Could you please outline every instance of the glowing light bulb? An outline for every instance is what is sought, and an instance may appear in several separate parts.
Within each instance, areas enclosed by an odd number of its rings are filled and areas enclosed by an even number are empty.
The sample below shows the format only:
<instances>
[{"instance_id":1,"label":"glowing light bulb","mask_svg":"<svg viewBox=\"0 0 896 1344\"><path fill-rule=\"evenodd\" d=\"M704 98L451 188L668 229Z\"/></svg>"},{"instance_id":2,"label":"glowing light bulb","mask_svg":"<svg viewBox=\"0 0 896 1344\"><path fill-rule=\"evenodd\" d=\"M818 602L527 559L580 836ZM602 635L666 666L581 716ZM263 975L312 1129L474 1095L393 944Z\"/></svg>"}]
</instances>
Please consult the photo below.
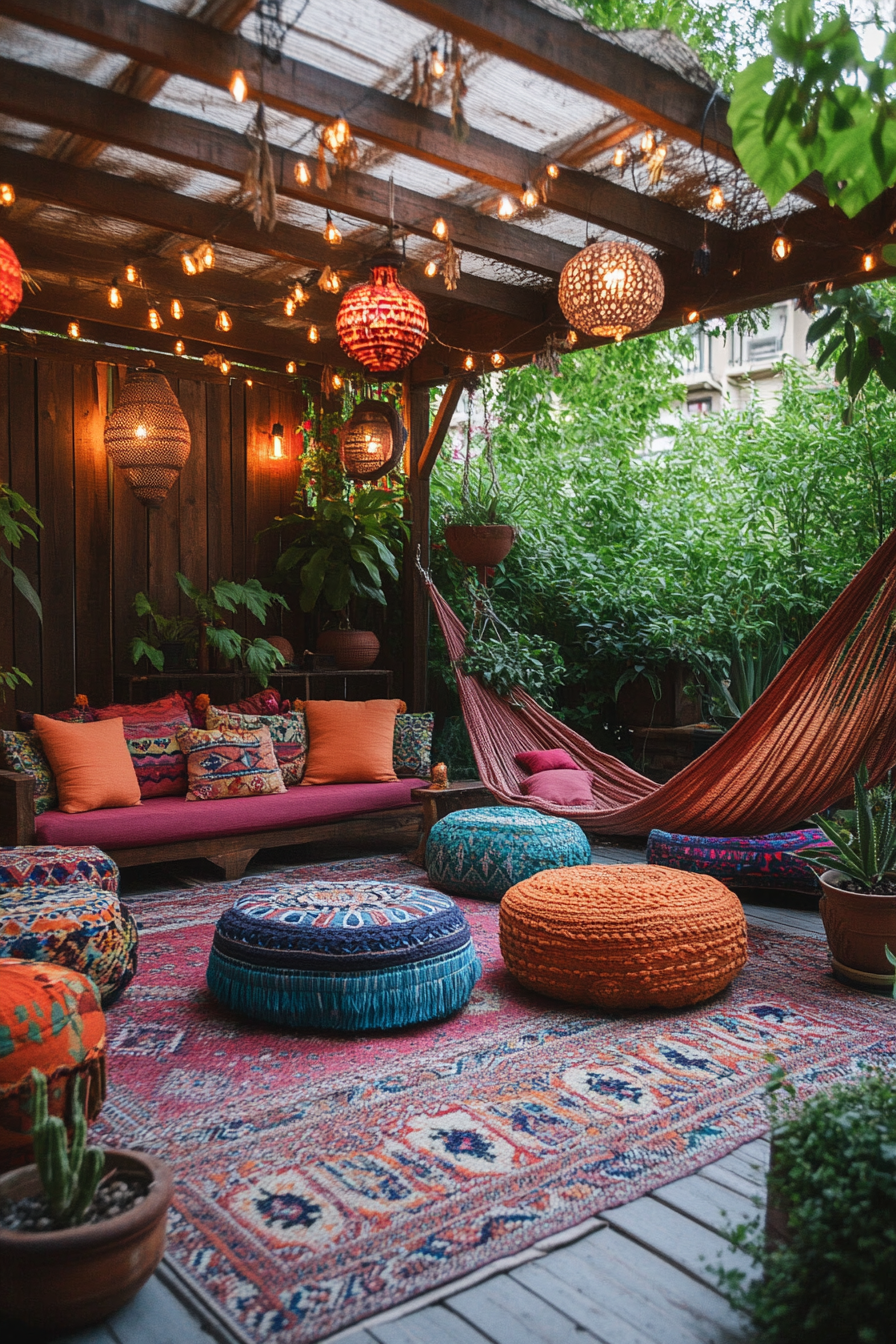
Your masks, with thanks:
<instances>
[{"instance_id":1,"label":"glowing light bulb","mask_svg":"<svg viewBox=\"0 0 896 1344\"><path fill-rule=\"evenodd\" d=\"M534 209L539 203L540 199L537 191L529 184L525 182L520 199L523 206L528 209Z\"/></svg>"},{"instance_id":2,"label":"glowing light bulb","mask_svg":"<svg viewBox=\"0 0 896 1344\"><path fill-rule=\"evenodd\" d=\"M253 380L250 378L246 378L244 381L244 386L250 389L253 385Z\"/></svg>"},{"instance_id":3,"label":"glowing light bulb","mask_svg":"<svg viewBox=\"0 0 896 1344\"><path fill-rule=\"evenodd\" d=\"M430 48L430 58L429 62L431 77L438 80L444 76L446 68L445 61L439 54L437 47L435 45Z\"/></svg>"},{"instance_id":4,"label":"glowing light bulb","mask_svg":"<svg viewBox=\"0 0 896 1344\"><path fill-rule=\"evenodd\" d=\"M463 362L463 366L466 371L471 371L475 369L475 360L472 354L468 352Z\"/></svg>"},{"instance_id":5,"label":"glowing light bulb","mask_svg":"<svg viewBox=\"0 0 896 1344\"><path fill-rule=\"evenodd\" d=\"M311 173L308 164L304 159L299 159L295 165L294 170L294 176L298 185L305 187L311 183Z\"/></svg>"},{"instance_id":6,"label":"glowing light bulb","mask_svg":"<svg viewBox=\"0 0 896 1344\"><path fill-rule=\"evenodd\" d=\"M140 422L135 426L135 436L138 440L145 441L148 436L148 431L147 427L144 423Z\"/></svg>"},{"instance_id":7,"label":"glowing light bulb","mask_svg":"<svg viewBox=\"0 0 896 1344\"><path fill-rule=\"evenodd\" d=\"M229 90L235 101L239 104L244 102L248 93L248 87L247 82L242 70L237 69L233 71L229 85Z\"/></svg>"},{"instance_id":8,"label":"glowing light bulb","mask_svg":"<svg viewBox=\"0 0 896 1344\"><path fill-rule=\"evenodd\" d=\"M233 325L232 320L227 310L223 308L219 308L217 312L215 325L216 329L223 332L227 332L231 331Z\"/></svg>"},{"instance_id":9,"label":"glowing light bulb","mask_svg":"<svg viewBox=\"0 0 896 1344\"><path fill-rule=\"evenodd\" d=\"M692 309L685 313L685 321L689 324L694 324L699 320L700 316L699 310Z\"/></svg>"},{"instance_id":10,"label":"glowing light bulb","mask_svg":"<svg viewBox=\"0 0 896 1344\"><path fill-rule=\"evenodd\" d=\"M139 282L139 275L136 266L129 262L125 267L124 273L127 283L135 284Z\"/></svg>"},{"instance_id":11,"label":"glowing light bulb","mask_svg":"<svg viewBox=\"0 0 896 1344\"><path fill-rule=\"evenodd\" d=\"M571 329L567 332L566 339L567 346L575 346L578 342L578 335L576 331Z\"/></svg>"},{"instance_id":12,"label":"glowing light bulb","mask_svg":"<svg viewBox=\"0 0 896 1344\"><path fill-rule=\"evenodd\" d=\"M640 143L640 151L645 155L653 152L656 146L656 142L655 133L651 130L647 128L642 137Z\"/></svg>"},{"instance_id":13,"label":"glowing light bulb","mask_svg":"<svg viewBox=\"0 0 896 1344\"><path fill-rule=\"evenodd\" d=\"M612 162L615 167L621 169L626 165L627 155L625 148L619 145L616 149L613 155Z\"/></svg>"},{"instance_id":14,"label":"glowing light bulb","mask_svg":"<svg viewBox=\"0 0 896 1344\"><path fill-rule=\"evenodd\" d=\"M174 345L174 353L182 357L185 351L185 345L182 339L178 339Z\"/></svg>"},{"instance_id":15,"label":"glowing light bulb","mask_svg":"<svg viewBox=\"0 0 896 1344\"><path fill-rule=\"evenodd\" d=\"M341 281L338 273L331 270L324 280L321 287L325 292L334 294L340 292L341 288Z\"/></svg>"},{"instance_id":16,"label":"glowing light bulb","mask_svg":"<svg viewBox=\"0 0 896 1344\"><path fill-rule=\"evenodd\" d=\"M865 272L869 272L875 269L877 264L877 260L875 254L872 252L865 252L862 257L861 262L862 268Z\"/></svg>"},{"instance_id":17,"label":"glowing light bulb","mask_svg":"<svg viewBox=\"0 0 896 1344\"><path fill-rule=\"evenodd\" d=\"M329 211L327 210L325 226L323 230L323 238L331 245L337 245L341 242L342 236L340 232L332 220Z\"/></svg>"},{"instance_id":18,"label":"glowing light bulb","mask_svg":"<svg viewBox=\"0 0 896 1344\"><path fill-rule=\"evenodd\" d=\"M513 201L508 195L504 195L501 199L498 208L498 217L505 220L512 218L516 212L516 207Z\"/></svg>"},{"instance_id":19,"label":"glowing light bulb","mask_svg":"<svg viewBox=\"0 0 896 1344\"><path fill-rule=\"evenodd\" d=\"M324 128L323 135L324 143L334 154L348 143L351 137L350 127L344 115L340 115L336 120Z\"/></svg>"},{"instance_id":20,"label":"glowing light bulb","mask_svg":"<svg viewBox=\"0 0 896 1344\"><path fill-rule=\"evenodd\" d=\"M772 243L771 252L773 259L780 262L785 260L790 256L792 249L792 245L789 239L780 230Z\"/></svg>"},{"instance_id":21,"label":"glowing light bulb","mask_svg":"<svg viewBox=\"0 0 896 1344\"><path fill-rule=\"evenodd\" d=\"M4 182L0 184L0 205L7 206L11 206L15 203L16 195L13 187L10 183Z\"/></svg>"},{"instance_id":22,"label":"glowing light bulb","mask_svg":"<svg viewBox=\"0 0 896 1344\"><path fill-rule=\"evenodd\" d=\"M180 320L184 317L184 309L180 300L176 298L171 300L170 308L170 312L173 319Z\"/></svg>"},{"instance_id":23,"label":"glowing light bulb","mask_svg":"<svg viewBox=\"0 0 896 1344\"><path fill-rule=\"evenodd\" d=\"M334 373L332 376L332 388L335 390L339 390L344 386L344 381L338 373Z\"/></svg>"},{"instance_id":24,"label":"glowing light bulb","mask_svg":"<svg viewBox=\"0 0 896 1344\"><path fill-rule=\"evenodd\" d=\"M545 171L548 177L555 180L560 177L560 167L555 163L551 161L546 167Z\"/></svg>"},{"instance_id":25,"label":"glowing light bulb","mask_svg":"<svg viewBox=\"0 0 896 1344\"><path fill-rule=\"evenodd\" d=\"M81 335L80 326L78 321L75 320L68 322L67 331L68 336L72 339L79 339Z\"/></svg>"},{"instance_id":26,"label":"glowing light bulb","mask_svg":"<svg viewBox=\"0 0 896 1344\"><path fill-rule=\"evenodd\" d=\"M504 355L499 351L494 351L491 356L491 362L494 368L499 368L503 367L506 361Z\"/></svg>"},{"instance_id":27,"label":"glowing light bulb","mask_svg":"<svg viewBox=\"0 0 896 1344\"><path fill-rule=\"evenodd\" d=\"M297 306L296 301L293 295L289 295L284 301L284 312L287 317L291 317L295 314Z\"/></svg>"},{"instance_id":28,"label":"glowing light bulb","mask_svg":"<svg viewBox=\"0 0 896 1344\"><path fill-rule=\"evenodd\" d=\"M156 307L150 307L148 311L148 324L152 330L157 331L161 328L163 324L161 315Z\"/></svg>"},{"instance_id":29,"label":"glowing light bulb","mask_svg":"<svg viewBox=\"0 0 896 1344\"><path fill-rule=\"evenodd\" d=\"M369 430L365 430L364 439L365 451L369 454L375 454L377 450L377 445L372 435Z\"/></svg>"},{"instance_id":30,"label":"glowing light bulb","mask_svg":"<svg viewBox=\"0 0 896 1344\"><path fill-rule=\"evenodd\" d=\"M113 280L109 288L107 295L109 306L114 309L119 309L123 306L123 301L117 280Z\"/></svg>"},{"instance_id":31,"label":"glowing light bulb","mask_svg":"<svg viewBox=\"0 0 896 1344\"><path fill-rule=\"evenodd\" d=\"M726 199L720 184L715 183L711 185L707 198L706 205L708 210L715 213L722 211L726 205Z\"/></svg>"},{"instance_id":32,"label":"glowing light bulb","mask_svg":"<svg viewBox=\"0 0 896 1344\"><path fill-rule=\"evenodd\" d=\"M220 364L220 370L223 375L228 375L231 371L232 366L230 361L223 357Z\"/></svg>"},{"instance_id":33,"label":"glowing light bulb","mask_svg":"<svg viewBox=\"0 0 896 1344\"><path fill-rule=\"evenodd\" d=\"M320 341L320 334L318 328L313 324L308 328L307 335L308 342L317 343Z\"/></svg>"},{"instance_id":34,"label":"glowing light bulb","mask_svg":"<svg viewBox=\"0 0 896 1344\"><path fill-rule=\"evenodd\" d=\"M438 274L438 263L434 260L429 260L424 267L424 273L427 277L432 278Z\"/></svg>"},{"instance_id":35,"label":"glowing light bulb","mask_svg":"<svg viewBox=\"0 0 896 1344\"><path fill-rule=\"evenodd\" d=\"M286 372L289 374L295 374L297 371L297 366L295 361L291 360L286 363Z\"/></svg>"},{"instance_id":36,"label":"glowing light bulb","mask_svg":"<svg viewBox=\"0 0 896 1344\"><path fill-rule=\"evenodd\" d=\"M449 231L447 223L444 218L440 216L435 221L432 227L432 233L439 240L444 241L448 236Z\"/></svg>"},{"instance_id":37,"label":"glowing light bulb","mask_svg":"<svg viewBox=\"0 0 896 1344\"><path fill-rule=\"evenodd\" d=\"M299 306L304 305L308 299L308 293L300 282L296 282L292 291L292 295Z\"/></svg>"},{"instance_id":38,"label":"glowing light bulb","mask_svg":"<svg viewBox=\"0 0 896 1344\"><path fill-rule=\"evenodd\" d=\"M284 428L282 424L278 422L272 425L271 436L271 457L275 460L283 460L285 457L284 444Z\"/></svg>"},{"instance_id":39,"label":"glowing light bulb","mask_svg":"<svg viewBox=\"0 0 896 1344\"><path fill-rule=\"evenodd\" d=\"M193 253L184 251L181 255L181 263L184 273L189 276L194 276L200 271Z\"/></svg>"},{"instance_id":40,"label":"glowing light bulb","mask_svg":"<svg viewBox=\"0 0 896 1344\"><path fill-rule=\"evenodd\" d=\"M211 269L215 266L216 256L213 245L209 242L205 242L200 245L199 252L199 256L201 264L205 269Z\"/></svg>"}]
</instances>

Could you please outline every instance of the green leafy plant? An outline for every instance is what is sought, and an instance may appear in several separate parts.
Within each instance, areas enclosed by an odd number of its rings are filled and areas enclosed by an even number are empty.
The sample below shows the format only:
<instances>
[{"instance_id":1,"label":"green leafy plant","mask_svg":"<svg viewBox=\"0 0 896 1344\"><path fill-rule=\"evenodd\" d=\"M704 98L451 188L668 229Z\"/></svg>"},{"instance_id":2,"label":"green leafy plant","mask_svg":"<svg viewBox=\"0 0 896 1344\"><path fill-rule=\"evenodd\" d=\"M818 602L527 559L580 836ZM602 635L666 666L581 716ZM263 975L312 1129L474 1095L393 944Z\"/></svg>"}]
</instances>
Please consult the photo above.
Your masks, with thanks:
<instances>
[{"instance_id":1,"label":"green leafy plant","mask_svg":"<svg viewBox=\"0 0 896 1344\"><path fill-rule=\"evenodd\" d=\"M875 809L868 788L868 771L863 763L855 775L854 830L819 814L812 817L812 823L819 828L832 843L833 848L810 847L797 852L796 856L828 869L834 869L866 892L874 892L886 874L891 873L896 863L896 828L893 821L893 801L892 784L890 780L879 810Z\"/></svg>"},{"instance_id":2,"label":"green leafy plant","mask_svg":"<svg viewBox=\"0 0 896 1344\"><path fill-rule=\"evenodd\" d=\"M167 617L160 610L143 592L137 592L133 604L138 616L146 619L145 631L131 639L130 650L132 660L136 665L144 656L159 673L164 669L164 652L161 645L181 643L194 648L199 638L195 620L184 617Z\"/></svg>"},{"instance_id":3,"label":"green leafy plant","mask_svg":"<svg viewBox=\"0 0 896 1344\"><path fill-rule=\"evenodd\" d=\"M61 1228L75 1226L82 1222L95 1196L104 1171L105 1155L101 1147L87 1146L87 1123L84 1112L84 1082L77 1076L72 1087L70 1123L72 1134L70 1143L65 1122L61 1118L48 1115L46 1075L32 1068L33 1142L37 1169L55 1226Z\"/></svg>"},{"instance_id":4,"label":"green leafy plant","mask_svg":"<svg viewBox=\"0 0 896 1344\"><path fill-rule=\"evenodd\" d=\"M42 621L42 607L40 598L24 571L13 561L11 553L13 549L19 547L24 537L28 536L37 541L37 534L31 524L42 526L36 511L21 495L4 482L0 481L0 534L5 545L0 546L0 560L11 571L14 584ZM31 678L17 666L7 667L0 666L0 697L5 701L6 692L23 683L28 685L32 684Z\"/></svg>"},{"instance_id":5,"label":"green leafy plant","mask_svg":"<svg viewBox=\"0 0 896 1344\"><path fill-rule=\"evenodd\" d=\"M896 391L896 333L893 329L893 305L881 302L881 298L892 298L892 286L885 283L873 287L859 286L817 296L824 310L814 321L807 332L807 342L821 344L815 359L820 369L834 360L834 377L847 389L849 400L844 417L845 424L853 423L857 399L873 374L889 392ZM896 247L887 247L892 253L890 260L896 261Z\"/></svg>"},{"instance_id":6,"label":"green leafy plant","mask_svg":"<svg viewBox=\"0 0 896 1344\"><path fill-rule=\"evenodd\" d=\"M715 716L723 720L738 719L758 698L782 668L788 657L788 651L783 639L779 638L772 643L760 643L751 647L736 633L732 633L730 655L720 668L701 656L695 657L695 665L709 689L713 701L721 707Z\"/></svg>"},{"instance_id":7,"label":"green leafy plant","mask_svg":"<svg viewBox=\"0 0 896 1344\"><path fill-rule=\"evenodd\" d=\"M465 673L476 676L498 694L511 697L517 688L522 688L535 698L550 702L557 686L564 680L566 669L558 646L555 642L512 629L498 616L485 589L476 584L474 601L475 616L470 628L462 664Z\"/></svg>"},{"instance_id":8,"label":"green leafy plant","mask_svg":"<svg viewBox=\"0 0 896 1344\"><path fill-rule=\"evenodd\" d=\"M520 490L515 499L503 492L495 461L491 421L491 413L495 394L490 386L482 387L481 396L484 422L480 431L474 435L473 424L475 381L468 390L463 469L459 499L446 502L442 515L443 526L513 525L521 512Z\"/></svg>"}]
</instances>

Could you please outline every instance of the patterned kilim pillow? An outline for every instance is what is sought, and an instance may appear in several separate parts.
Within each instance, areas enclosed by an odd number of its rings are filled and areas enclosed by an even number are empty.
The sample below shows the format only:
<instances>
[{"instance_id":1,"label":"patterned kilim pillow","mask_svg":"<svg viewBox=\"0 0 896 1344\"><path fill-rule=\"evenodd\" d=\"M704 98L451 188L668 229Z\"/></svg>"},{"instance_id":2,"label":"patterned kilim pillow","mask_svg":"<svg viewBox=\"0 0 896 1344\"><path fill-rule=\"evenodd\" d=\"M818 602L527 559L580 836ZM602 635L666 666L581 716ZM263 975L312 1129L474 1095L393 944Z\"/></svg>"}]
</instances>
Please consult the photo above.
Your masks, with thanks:
<instances>
[{"instance_id":1,"label":"patterned kilim pillow","mask_svg":"<svg viewBox=\"0 0 896 1344\"><path fill-rule=\"evenodd\" d=\"M261 728L269 729L275 754L285 785L298 785L301 781L306 765L308 742L305 714L300 711L292 711L268 716L243 714L215 706L209 706L206 717L206 729L215 731L220 730L256 731Z\"/></svg>"},{"instance_id":2,"label":"patterned kilim pillow","mask_svg":"<svg viewBox=\"0 0 896 1344\"><path fill-rule=\"evenodd\" d=\"M40 742L39 734L35 731L22 732L3 729L0 733L6 766L9 770L31 775L34 779L34 809L36 816L56 806L58 801L55 779Z\"/></svg>"},{"instance_id":3,"label":"patterned kilim pillow","mask_svg":"<svg viewBox=\"0 0 896 1344\"><path fill-rule=\"evenodd\" d=\"M270 732L266 726L253 731L186 729L179 733L180 746L187 759L189 788L186 797L188 801L201 801L286 792L286 788L274 753Z\"/></svg>"},{"instance_id":4,"label":"patterned kilim pillow","mask_svg":"<svg viewBox=\"0 0 896 1344\"><path fill-rule=\"evenodd\" d=\"M434 717L432 713L398 714L395 721L393 753L393 767L398 777L429 778L431 770L431 755Z\"/></svg>"},{"instance_id":5,"label":"patterned kilim pillow","mask_svg":"<svg viewBox=\"0 0 896 1344\"><path fill-rule=\"evenodd\" d=\"M140 787L141 798L184 795L187 789L187 772L186 759L181 749L177 734L192 724L186 713L163 722L123 722L124 734Z\"/></svg>"}]
</instances>

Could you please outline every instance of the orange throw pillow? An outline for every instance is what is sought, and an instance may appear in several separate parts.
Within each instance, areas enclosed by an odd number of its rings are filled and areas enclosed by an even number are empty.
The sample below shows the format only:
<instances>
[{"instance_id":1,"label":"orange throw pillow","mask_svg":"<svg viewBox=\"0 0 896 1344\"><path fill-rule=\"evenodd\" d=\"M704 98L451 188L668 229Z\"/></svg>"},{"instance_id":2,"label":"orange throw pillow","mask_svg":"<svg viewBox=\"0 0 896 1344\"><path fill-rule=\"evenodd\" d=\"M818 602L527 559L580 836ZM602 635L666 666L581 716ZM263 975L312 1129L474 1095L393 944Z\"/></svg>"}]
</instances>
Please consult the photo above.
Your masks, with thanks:
<instances>
[{"instance_id":1,"label":"orange throw pillow","mask_svg":"<svg viewBox=\"0 0 896 1344\"><path fill-rule=\"evenodd\" d=\"M60 810L67 813L79 813L104 808L140 805L141 800L139 783L124 734L121 718L83 724L60 722L36 713L34 717L35 730L39 733L42 747L56 779Z\"/></svg>"},{"instance_id":2,"label":"orange throw pillow","mask_svg":"<svg viewBox=\"0 0 896 1344\"><path fill-rule=\"evenodd\" d=\"M401 702L397 700L341 701L309 700L304 705L309 741L306 769L301 785L395 781L397 777L393 767L393 744L396 718Z\"/></svg>"}]
</instances>

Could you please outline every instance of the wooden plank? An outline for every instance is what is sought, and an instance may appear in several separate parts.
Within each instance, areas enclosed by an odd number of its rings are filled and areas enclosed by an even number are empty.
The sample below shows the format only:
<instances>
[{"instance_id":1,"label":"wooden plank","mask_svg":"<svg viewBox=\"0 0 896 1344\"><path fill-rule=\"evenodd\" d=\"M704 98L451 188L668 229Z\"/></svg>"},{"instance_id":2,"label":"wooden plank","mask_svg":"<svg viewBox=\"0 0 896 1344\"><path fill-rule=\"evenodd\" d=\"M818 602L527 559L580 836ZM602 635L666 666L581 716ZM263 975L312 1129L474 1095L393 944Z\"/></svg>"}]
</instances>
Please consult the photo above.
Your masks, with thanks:
<instances>
[{"instance_id":1,"label":"wooden plank","mask_svg":"<svg viewBox=\"0 0 896 1344\"><path fill-rule=\"evenodd\" d=\"M135 671L128 650L130 640L141 625L133 609L135 592L149 590L149 559L147 510L134 494L122 472L116 468L113 473L113 641L116 673L125 674ZM119 372L122 383L127 370L120 366Z\"/></svg>"},{"instance_id":2,"label":"wooden plank","mask_svg":"<svg viewBox=\"0 0 896 1344\"><path fill-rule=\"evenodd\" d=\"M230 446L232 545L232 578L242 582L247 576L246 560L247 552L247 525L246 502L247 470L246 433L246 400L251 391L241 383L232 383L230 389Z\"/></svg>"},{"instance_id":3,"label":"wooden plank","mask_svg":"<svg viewBox=\"0 0 896 1344\"><path fill-rule=\"evenodd\" d=\"M501 1276L458 1294L450 1299L450 1308L474 1326L496 1344L578 1344L598 1338L593 1333L507 1277Z\"/></svg>"},{"instance_id":4,"label":"wooden plank","mask_svg":"<svg viewBox=\"0 0 896 1344\"><path fill-rule=\"evenodd\" d=\"M0 666L9 667L15 665L12 573L3 564L0 568ZM10 482L9 397L9 355L3 349L0 353L0 481ZM0 728L15 728L15 695L8 692L4 698L0 697Z\"/></svg>"},{"instance_id":5,"label":"wooden plank","mask_svg":"<svg viewBox=\"0 0 896 1344\"><path fill-rule=\"evenodd\" d=\"M418 551L423 569L428 568L430 555L430 496L429 479L420 475L417 467L422 445L426 444L430 429L430 394L427 388L405 388L404 398L409 434L407 452L410 468L407 488L410 506L410 538L404 549L403 574L404 604L404 696L411 712L422 712L427 706L427 682L430 612L430 604L423 580L417 568Z\"/></svg>"},{"instance_id":6,"label":"wooden plank","mask_svg":"<svg viewBox=\"0 0 896 1344\"><path fill-rule=\"evenodd\" d=\"M108 1328L118 1344L175 1344L209 1344L209 1337L194 1316L153 1275L130 1303L108 1319Z\"/></svg>"},{"instance_id":7,"label":"wooden plank","mask_svg":"<svg viewBox=\"0 0 896 1344\"><path fill-rule=\"evenodd\" d=\"M769 1162L753 1158L742 1157L739 1151L725 1156L705 1169L711 1173L717 1170L727 1172L738 1177L743 1181L751 1185L759 1192L764 1193L766 1186L766 1173Z\"/></svg>"},{"instance_id":8,"label":"wooden plank","mask_svg":"<svg viewBox=\"0 0 896 1344\"><path fill-rule=\"evenodd\" d=\"M9 355L9 388L10 484L33 505L39 506L36 425L36 359L27 356ZM42 703L42 650L41 625L35 610L16 589L13 594L13 631L16 664L32 678L32 686L23 685L17 688L16 706L27 711L40 710ZM40 593L39 543L26 537L17 552L16 561L36 589Z\"/></svg>"},{"instance_id":9,"label":"wooden plank","mask_svg":"<svg viewBox=\"0 0 896 1344\"><path fill-rule=\"evenodd\" d=\"M481 1344L488 1338L467 1321L442 1305L435 1305L388 1323L368 1326L369 1336L380 1344ZM353 1344L355 1335L344 1340L342 1344Z\"/></svg>"},{"instance_id":10,"label":"wooden plank","mask_svg":"<svg viewBox=\"0 0 896 1344\"><path fill-rule=\"evenodd\" d=\"M757 1216L758 1206L754 1199L737 1194L732 1191L723 1192L720 1186L697 1173L680 1179L653 1191L653 1198L685 1215L713 1231L725 1235L737 1224L751 1221Z\"/></svg>"},{"instance_id":11,"label":"wooden plank","mask_svg":"<svg viewBox=\"0 0 896 1344\"><path fill-rule=\"evenodd\" d=\"M425 441L419 453L417 461L417 473L421 480L426 480L430 477L447 434L455 411L466 386L466 381L456 377L448 383L444 391Z\"/></svg>"},{"instance_id":12,"label":"wooden plank","mask_svg":"<svg viewBox=\"0 0 896 1344\"><path fill-rule=\"evenodd\" d=\"M206 462L207 516L207 574L209 582L215 582L221 577L232 578L234 566L234 527L232 485L231 395L228 386L209 384L206 388Z\"/></svg>"},{"instance_id":13,"label":"wooden plank","mask_svg":"<svg viewBox=\"0 0 896 1344\"><path fill-rule=\"evenodd\" d=\"M43 523L40 545L41 590L44 620L41 628L43 648L42 673L42 704L47 713L70 707L76 694L75 675L74 580L72 560L74 549L73 366L49 360L38 360L38 448L40 511Z\"/></svg>"},{"instance_id":14,"label":"wooden plank","mask_svg":"<svg viewBox=\"0 0 896 1344\"><path fill-rule=\"evenodd\" d=\"M104 448L105 390L97 385L100 374L95 364L83 363L73 368L74 416L74 499L75 539L74 552L76 687L94 705L110 703L113 692L111 530L108 459Z\"/></svg>"},{"instance_id":15,"label":"wooden plank","mask_svg":"<svg viewBox=\"0 0 896 1344\"><path fill-rule=\"evenodd\" d=\"M581 1281L573 1283L559 1277L553 1272L552 1257L546 1261L533 1262L511 1273L511 1278L588 1330L604 1344L659 1344L657 1335L628 1319L624 1313L613 1308L619 1306L618 1301L611 1304L602 1298L599 1286ZM669 1322L663 1322L664 1334L662 1344L697 1344L695 1336L667 1329Z\"/></svg>"},{"instance_id":16,"label":"wooden plank","mask_svg":"<svg viewBox=\"0 0 896 1344\"><path fill-rule=\"evenodd\" d=\"M621 1208L603 1212L602 1216L613 1227L657 1253L711 1287L716 1287L718 1280L712 1269L719 1265L742 1270L749 1277L753 1277L755 1271L749 1256L732 1248L726 1239L712 1232L647 1195Z\"/></svg>"},{"instance_id":17,"label":"wooden plank","mask_svg":"<svg viewBox=\"0 0 896 1344\"><path fill-rule=\"evenodd\" d=\"M203 591L208 587L210 580L208 569L207 500L207 443L206 384L181 379L176 389L179 402L190 427L192 445L191 452L179 478L178 508L180 547L180 567L186 576ZM181 594L181 613L192 615L195 609L185 595ZM223 576L215 573L213 581Z\"/></svg>"}]
</instances>

